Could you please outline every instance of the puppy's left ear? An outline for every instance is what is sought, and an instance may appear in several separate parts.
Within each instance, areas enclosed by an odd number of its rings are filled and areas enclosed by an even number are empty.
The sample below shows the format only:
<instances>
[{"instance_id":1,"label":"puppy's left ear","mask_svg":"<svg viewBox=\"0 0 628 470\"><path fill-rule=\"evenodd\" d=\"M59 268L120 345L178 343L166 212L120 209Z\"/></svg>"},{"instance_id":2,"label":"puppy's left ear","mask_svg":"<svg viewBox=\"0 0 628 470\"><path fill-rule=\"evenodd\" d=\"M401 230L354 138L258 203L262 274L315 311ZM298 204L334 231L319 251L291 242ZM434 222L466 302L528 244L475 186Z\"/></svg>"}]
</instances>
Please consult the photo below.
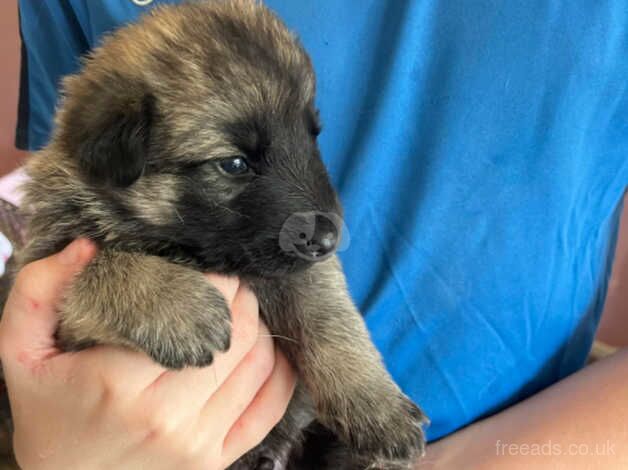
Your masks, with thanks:
<instances>
[{"instance_id":1,"label":"puppy's left ear","mask_svg":"<svg viewBox=\"0 0 628 470\"><path fill-rule=\"evenodd\" d=\"M99 129L95 129L92 136L81 143L79 153L79 165L84 174L94 182L101 183L115 187L128 187L142 175L148 156L148 152L154 108L154 99L152 95L145 95L138 104L109 116L108 122L103 122Z\"/></svg>"},{"instance_id":2,"label":"puppy's left ear","mask_svg":"<svg viewBox=\"0 0 628 470\"><path fill-rule=\"evenodd\" d=\"M63 111L60 118L60 137L70 155L78 159L78 167L81 175L93 184L116 188L128 187L136 181L142 174L148 158L152 127L156 113L155 99L152 94L130 87L126 90L97 87L88 90L81 86L74 87L66 82L66 90L70 91L64 101Z\"/></svg>"}]
</instances>

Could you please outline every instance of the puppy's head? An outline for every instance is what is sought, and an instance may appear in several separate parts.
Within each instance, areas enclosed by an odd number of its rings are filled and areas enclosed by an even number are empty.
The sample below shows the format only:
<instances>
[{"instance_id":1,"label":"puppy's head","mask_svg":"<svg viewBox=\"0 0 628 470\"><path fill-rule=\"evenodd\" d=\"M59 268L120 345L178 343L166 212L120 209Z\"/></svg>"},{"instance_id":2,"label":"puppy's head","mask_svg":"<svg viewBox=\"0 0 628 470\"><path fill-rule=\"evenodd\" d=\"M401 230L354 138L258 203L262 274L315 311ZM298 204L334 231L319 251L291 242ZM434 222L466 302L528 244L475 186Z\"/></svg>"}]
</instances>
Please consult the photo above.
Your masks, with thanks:
<instances>
[{"instance_id":1,"label":"puppy's head","mask_svg":"<svg viewBox=\"0 0 628 470\"><path fill-rule=\"evenodd\" d=\"M272 13L256 1L230 0L158 8L138 23L122 29L109 38L86 61L82 73L65 79L63 104L58 115L54 141L84 187L101 202L100 211L112 228L119 224L114 238L144 240L166 252L171 248L192 258L205 268L234 273L268 276L305 267L333 252L339 238L340 207L319 154L316 140L320 129L314 102L315 82L310 60L297 40Z\"/></svg>"}]
</instances>

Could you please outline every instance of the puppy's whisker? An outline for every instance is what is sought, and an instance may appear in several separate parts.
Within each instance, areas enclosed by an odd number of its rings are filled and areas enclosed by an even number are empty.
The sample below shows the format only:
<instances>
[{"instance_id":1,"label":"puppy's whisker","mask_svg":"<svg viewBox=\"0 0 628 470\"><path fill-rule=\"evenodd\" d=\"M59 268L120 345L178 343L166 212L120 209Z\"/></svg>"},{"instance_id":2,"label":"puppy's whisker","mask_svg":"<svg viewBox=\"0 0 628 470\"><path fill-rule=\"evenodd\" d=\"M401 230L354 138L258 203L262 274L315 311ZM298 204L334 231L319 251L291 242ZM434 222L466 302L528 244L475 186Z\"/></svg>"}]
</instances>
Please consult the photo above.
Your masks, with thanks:
<instances>
[{"instance_id":1,"label":"puppy's whisker","mask_svg":"<svg viewBox=\"0 0 628 470\"><path fill-rule=\"evenodd\" d=\"M263 338L267 337L274 338L282 339L293 343L295 344L299 344L300 343L296 340L292 338L280 335L272 334L268 335L258 335L258 338Z\"/></svg>"},{"instance_id":2,"label":"puppy's whisker","mask_svg":"<svg viewBox=\"0 0 628 470\"><path fill-rule=\"evenodd\" d=\"M216 203L215 205L220 208L226 210L226 211L244 218L250 219L251 217L238 211L232 209L224 205Z\"/></svg>"},{"instance_id":3,"label":"puppy's whisker","mask_svg":"<svg viewBox=\"0 0 628 470\"><path fill-rule=\"evenodd\" d=\"M184 220L179 211L177 210L179 209L174 208L174 211L177 217L183 226L185 224Z\"/></svg>"},{"instance_id":4,"label":"puppy's whisker","mask_svg":"<svg viewBox=\"0 0 628 470\"><path fill-rule=\"evenodd\" d=\"M244 218L250 219L251 217L247 215L233 209L216 201L212 201L212 204L216 207L220 208L226 211ZM211 199L211 195L208 194L208 198ZM204 191L205 194L207 194L207 191Z\"/></svg>"},{"instance_id":5,"label":"puppy's whisker","mask_svg":"<svg viewBox=\"0 0 628 470\"><path fill-rule=\"evenodd\" d=\"M211 368L213 369L214 383L214 385L217 389L218 387L218 383L216 367Z\"/></svg>"}]
</instances>

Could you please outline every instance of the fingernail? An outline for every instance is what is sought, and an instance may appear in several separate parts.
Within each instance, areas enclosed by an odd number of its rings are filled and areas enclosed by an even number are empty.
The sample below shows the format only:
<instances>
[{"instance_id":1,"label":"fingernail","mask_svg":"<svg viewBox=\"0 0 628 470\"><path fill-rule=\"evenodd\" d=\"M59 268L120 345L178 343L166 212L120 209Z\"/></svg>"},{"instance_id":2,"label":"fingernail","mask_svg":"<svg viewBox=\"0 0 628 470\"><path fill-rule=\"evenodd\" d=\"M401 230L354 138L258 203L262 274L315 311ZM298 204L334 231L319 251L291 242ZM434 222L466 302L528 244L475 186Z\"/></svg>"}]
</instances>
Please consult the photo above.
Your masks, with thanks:
<instances>
[{"instance_id":1,"label":"fingernail","mask_svg":"<svg viewBox=\"0 0 628 470\"><path fill-rule=\"evenodd\" d=\"M79 239L72 242L68 245L60 252L59 257L59 261L63 264L68 265L72 265L76 264L80 260L83 243L83 241Z\"/></svg>"}]
</instances>

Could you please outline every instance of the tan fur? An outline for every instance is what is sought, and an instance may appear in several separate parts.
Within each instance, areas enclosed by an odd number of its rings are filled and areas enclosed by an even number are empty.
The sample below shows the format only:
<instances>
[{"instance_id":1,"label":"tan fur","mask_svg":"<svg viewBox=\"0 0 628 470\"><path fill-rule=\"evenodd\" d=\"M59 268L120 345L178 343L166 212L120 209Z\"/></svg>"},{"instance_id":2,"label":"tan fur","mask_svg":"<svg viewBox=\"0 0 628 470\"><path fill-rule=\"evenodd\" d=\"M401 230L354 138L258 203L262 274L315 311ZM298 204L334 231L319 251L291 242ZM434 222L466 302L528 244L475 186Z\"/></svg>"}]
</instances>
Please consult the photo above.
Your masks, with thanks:
<instances>
[{"instance_id":1,"label":"tan fur","mask_svg":"<svg viewBox=\"0 0 628 470\"><path fill-rule=\"evenodd\" d=\"M157 224L162 224L171 223L175 220L179 220L180 224L185 222L177 212L174 204L180 197L181 192L179 187L180 183L178 179L170 176L157 175L139 179L136 184L126 190L126 195L131 205L142 218Z\"/></svg>"}]
</instances>

